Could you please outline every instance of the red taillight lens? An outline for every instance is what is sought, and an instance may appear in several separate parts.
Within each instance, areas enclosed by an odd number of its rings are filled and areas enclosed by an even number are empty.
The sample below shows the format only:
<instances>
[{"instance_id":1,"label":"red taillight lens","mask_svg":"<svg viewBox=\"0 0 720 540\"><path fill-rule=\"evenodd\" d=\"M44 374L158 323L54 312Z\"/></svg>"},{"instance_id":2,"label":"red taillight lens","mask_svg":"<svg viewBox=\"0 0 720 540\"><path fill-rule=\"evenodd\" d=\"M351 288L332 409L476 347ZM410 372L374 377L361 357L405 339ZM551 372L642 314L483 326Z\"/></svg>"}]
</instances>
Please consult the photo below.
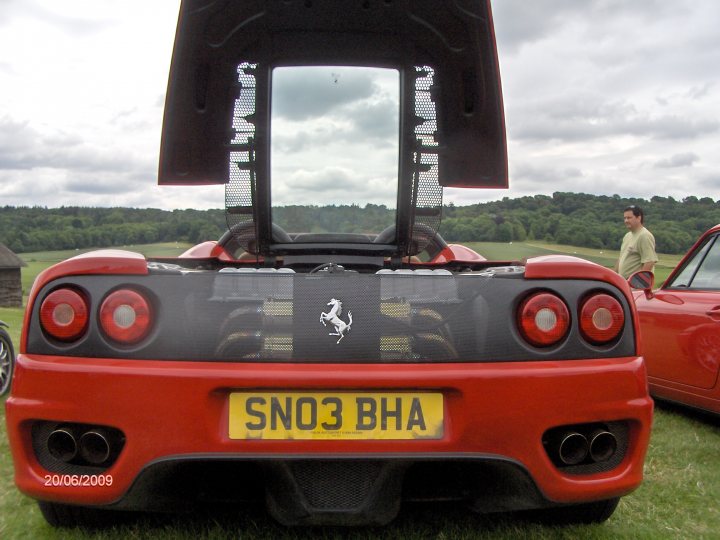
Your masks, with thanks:
<instances>
[{"instance_id":1,"label":"red taillight lens","mask_svg":"<svg viewBox=\"0 0 720 540\"><path fill-rule=\"evenodd\" d=\"M62 341L73 341L81 337L87 328L88 320L88 306L85 297L75 289L63 288L52 292L43 300L40 310L40 323L45 332L55 339Z\"/></svg>"},{"instance_id":2,"label":"red taillight lens","mask_svg":"<svg viewBox=\"0 0 720 540\"><path fill-rule=\"evenodd\" d=\"M594 294L583 302L580 313L580 327L583 337L591 343L596 344L606 344L616 339L623 329L625 320L624 312L618 300L608 294Z\"/></svg>"},{"instance_id":3,"label":"red taillight lens","mask_svg":"<svg viewBox=\"0 0 720 540\"><path fill-rule=\"evenodd\" d=\"M134 344L143 339L149 332L151 325L151 305L143 295L133 290L123 289L111 293L103 302L100 308L100 325L108 337L121 344Z\"/></svg>"},{"instance_id":4,"label":"red taillight lens","mask_svg":"<svg viewBox=\"0 0 720 540\"><path fill-rule=\"evenodd\" d=\"M550 293L536 293L523 301L518 312L518 322L521 334L531 344L538 347L546 347L556 344L566 336L570 323L569 312L564 302L558 297Z\"/></svg>"}]
</instances>

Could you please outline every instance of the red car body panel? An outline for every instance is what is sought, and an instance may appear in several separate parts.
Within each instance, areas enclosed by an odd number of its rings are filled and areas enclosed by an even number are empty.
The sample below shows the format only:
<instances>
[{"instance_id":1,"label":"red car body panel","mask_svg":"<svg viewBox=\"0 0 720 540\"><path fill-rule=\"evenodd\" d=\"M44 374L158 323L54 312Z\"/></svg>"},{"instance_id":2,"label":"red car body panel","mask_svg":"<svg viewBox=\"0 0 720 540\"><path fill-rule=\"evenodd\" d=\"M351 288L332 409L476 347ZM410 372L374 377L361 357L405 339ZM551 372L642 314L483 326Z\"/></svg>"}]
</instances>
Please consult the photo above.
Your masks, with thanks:
<instances>
[{"instance_id":1,"label":"red car body panel","mask_svg":"<svg viewBox=\"0 0 720 540\"><path fill-rule=\"evenodd\" d=\"M122 497L144 467L166 457L197 454L306 455L379 454L414 453L421 455L494 455L517 461L529 470L544 495L552 501L569 503L625 495L641 483L644 455L649 439L653 403L647 396L643 361L639 358L553 362L462 365L273 365L140 361L42 357L20 354L12 396L7 403L7 422L18 487L29 496L80 504L110 504ZM390 441L233 441L227 436L227 395L238 389L377 390L431 389L442 392L446 399L446 416L449 426L442 440ZM33 456L29 430L33 420L57 418L70 422L113 425L125 431L128 445L116 463L105 473L113 476L112 487L46 487L47 472ZM628 420L630 427L630 451L618 467L606 473L580 476L563 474L555 470L541 444L542 433L556 424L590 422L603 419ZM502 411L497 411L497 403L504 403Z\"/></svg>"},{"instance_id":2,"label":"red car body panel","mask_svg":"<svg viewBox=\"0 0 720 540\"><path fill-rule=\"evenodd\" d=\"M311 457L367 456L469 457L496 458L517 463L529 473L545 498L558 503L572 503L617 497L629 493L641 483L644 456L649 440L653 405L648 393L643 357L595 358L557 361L461 363L427 364L308 364L133 360L27 354L28 322L26 318L11 398L6 401L7 425L18 487L27 495L45 500L84 505L111 505L121 500L146 467L164 460L200 456L243 456L261 459L278 455ZM228 395L243 389L258 391L434 391L444 394L446 431L440 440L293 441L231 440L228 434ZM124 432L127 442L117 461L104 473L113 477L112 485L88 487L47 485L52 472L42 467L34 453L31 430L38 420L112 426ZM556 425L620 421L628 423L628 450L621 463L607 471L590 474L568 474L555 468L543 445L543 433ZM103 251L70 259L39 275L28 306L36 302L35 294L61 275L140 275L148 272L143 257L116 251ZM628 285L606 269L573 258L543 257L527 261L525 277L528 281L548 279L570 280L589 276L616 283L630 298ZM212 249L212 243L205 243L199 250Z\"/></svg>"},{"instance_id":3,"label":"red car body panel","mask_svg":"<svg viewBox=\"0 0 720 540\"><path fill-rule=\"evenodd\" d=\"M720 290L706 287L678 287L673 284L686 266L695 258L710 239L720 232L720 226L715 226L702 235L670 275L662 287L650 294L635 293L643 342L643 352L648 364L648 376L651 393L657 397L720 413L720 387L718 383L718 373L720 369Z\"/></svg>"}]
</instances>

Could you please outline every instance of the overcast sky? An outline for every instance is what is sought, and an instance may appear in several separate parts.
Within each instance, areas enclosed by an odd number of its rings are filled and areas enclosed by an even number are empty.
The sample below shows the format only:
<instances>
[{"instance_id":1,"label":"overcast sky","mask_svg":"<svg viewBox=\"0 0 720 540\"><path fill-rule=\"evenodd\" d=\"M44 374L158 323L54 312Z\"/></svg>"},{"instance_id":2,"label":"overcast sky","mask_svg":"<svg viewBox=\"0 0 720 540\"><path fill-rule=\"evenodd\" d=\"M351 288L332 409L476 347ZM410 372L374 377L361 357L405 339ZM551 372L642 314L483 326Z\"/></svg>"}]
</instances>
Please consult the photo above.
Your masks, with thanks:
<instances>
[{"instance_id":1,"label":"overcast sky","mask_svg":"<svg viewBox=\"0 0 720 540\"><path fill-rule=\"evenodd\" d=\"M714 0L494 0L493 5L503 84L509 146L510 190L445 190L445 201L460 204L518 196L565 191L650 198L655 195L681 198L691 195L720 199L720 2ZM221 208L224 204L223 187L156 187L156 173L162 113L179 0L0 0L0 205L65 205L176 208ZM360 103L365 120L384 110L388 89L371 81ZM377 194L377 186L368 181L368 189ZM379 141L380 133L366 133Z\"/></svg>"}]
</instances>

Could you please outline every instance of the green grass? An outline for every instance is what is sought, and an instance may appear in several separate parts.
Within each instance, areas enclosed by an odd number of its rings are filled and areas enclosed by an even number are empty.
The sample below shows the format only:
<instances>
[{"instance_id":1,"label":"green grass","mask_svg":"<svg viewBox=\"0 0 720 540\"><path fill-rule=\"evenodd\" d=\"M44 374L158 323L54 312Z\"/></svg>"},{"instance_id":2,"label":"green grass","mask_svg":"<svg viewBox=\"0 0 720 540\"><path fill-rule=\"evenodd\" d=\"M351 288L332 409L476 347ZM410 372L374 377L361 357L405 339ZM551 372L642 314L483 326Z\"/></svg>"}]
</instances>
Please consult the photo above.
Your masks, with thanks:
<instances>
[{"instance_id":1,"label":"green grass","mask_svg":"<svg viewBox=\"0 0 720 540\"><path fill-rule=\"evenodd\" d=\"M95 250L100 248L94 248L90 249L35 252L30 252L19 254L20 258L28 264L22 269L21 273L22 289L25 296L29 293L32 284L36 276L43 270L49 266L80 254ZM181 243L172 242L168 243L159 243L140 245L132 245L119 247L109 248L137 252L149 257L174 257L179 255L188 249L192 245L187 243Z\"/></svg>"},{"instance_id":2,"label":"green grass","mask_svg":"<svg viewBox=\"0 0 720 540\"><path fill-rule=\"evenodd\" d=\"M130 538L175 539L208 539L243 538L248 540L271 539L376 539L430 538L435 539L528 539L703 538L716 538L720 527L720 468L717 463L720 444L720 422L717 418L679 408L664 406L657 410L645 467L645 482L636 492L623 498L618 509L609 521L601 525L554 528L526 522L510 516L476 516L454 505L407 506L397 520L385 528L367 528L346 530L328 529L286 529L274 523L261 510L240 508L234 515L180 517L163 521L138 521L100 531L65 530L52 528L45 523L33 501L18 492L13 483L11 458L5 429L4 406L0 413L0 539L88 539L117 540ZM546 253L573 253L586 258L596 257L614 262L614 254L588 253L567 246L516 244L476 244L472 246L488 258L511 260ZM43 267L59 260L57 253L23 254L37 264L23 269L23 279L32 279ZM22 309L0 308L0 318L11 325L11 335L18 344L22 317ZM159 253L141 248L152 256Z\"/></svg>"},{"instance_id":3,"label":"green grass","mask_svg":"<svg viewBox=\"0 0 720 540\"><path fill-rule=\"evenodd\" d=\"M563 245L549 244L538 241L521 243L516 242L506 243L497 243L483 242L467 243L466 245L490 260L513 260L517 261L527 258L544 255L555 254L573 255L596 263L609 268L613 268L619 256L619 251L602 250ZM655 268L655 282L657 287L664 281L679 262L682 257L681 255L658 254L659 261Z\"/></svg>"},{"instance_id":4,"label":"green grass","mask_svg":"<svg viewBox=\"0 0 720 540\"><path fill-rule=\"evenodd\" d=\"M55 263L80 254L99 249L107 249L131 251L154 257L177 256L189 248L191 244L179 242L166 242L159 243L136 245L130 245L118 247L106 248L93 248L83 249L54 251L34 252L21 253L19 256L27 262L32 262Z\"/></svg>"}]
</instances>

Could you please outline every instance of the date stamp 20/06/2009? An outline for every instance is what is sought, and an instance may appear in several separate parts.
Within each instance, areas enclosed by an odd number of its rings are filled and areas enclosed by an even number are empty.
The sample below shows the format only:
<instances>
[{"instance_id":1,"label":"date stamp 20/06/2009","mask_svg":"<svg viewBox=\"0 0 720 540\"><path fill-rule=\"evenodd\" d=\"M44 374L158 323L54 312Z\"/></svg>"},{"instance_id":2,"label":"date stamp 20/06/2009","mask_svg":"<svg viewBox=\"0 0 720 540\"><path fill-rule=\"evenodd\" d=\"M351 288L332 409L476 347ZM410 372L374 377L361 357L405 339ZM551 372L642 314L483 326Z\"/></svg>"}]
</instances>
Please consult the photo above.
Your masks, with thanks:
<instances>
[{"instance_id":1,"label":"date stamp 20/06/2009","mask_svg":"<svg viewBox=\"0 0 720 540\"><path fill-rule=\"evenodd\" d=\"M96 475L84 474L80 475L74 474L46 474L44 477L44 485L47 487L100 487L111 486L113 483L113 475Z\"/></svg>"}]
</instances>

